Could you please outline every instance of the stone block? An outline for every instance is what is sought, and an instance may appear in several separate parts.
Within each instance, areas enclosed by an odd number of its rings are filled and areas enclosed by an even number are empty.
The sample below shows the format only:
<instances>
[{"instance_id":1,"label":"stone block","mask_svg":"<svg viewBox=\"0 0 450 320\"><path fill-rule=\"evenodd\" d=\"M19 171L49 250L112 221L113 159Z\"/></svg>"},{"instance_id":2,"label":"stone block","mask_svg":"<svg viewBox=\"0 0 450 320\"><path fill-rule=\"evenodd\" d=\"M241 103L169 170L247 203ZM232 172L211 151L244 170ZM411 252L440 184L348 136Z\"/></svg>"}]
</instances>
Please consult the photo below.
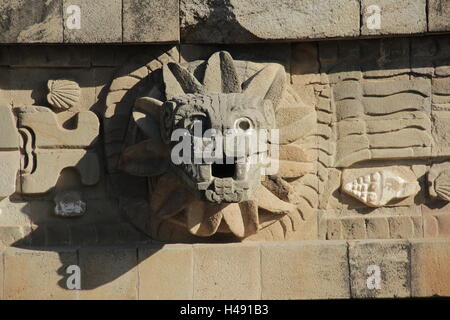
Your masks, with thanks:
<instances>
[{"instance_id":1,"label":"stone block","mask_svg":"<svg viewBox=\"0 0 450 320\"><path fill-rule=\"evenodd\" d=\"M316 241L312 242L304 241L306 242L288 243L265 243L261 245L262 298L263 299L317 299L350 298L349 283L349 272L347 258L347 243L340 241Z\"/></svg>"},{"instance_id":2,"label":"stone block","mask_svg":"<svg viewBox=\"0 0 450 320\"><path fill-rule=\"evenodd\" d=\"M291 77L293 86L301 98L303 102L309 105L314 105L316 99L315 92L315 88L313 84L320 82L320 65L318 55L318 47L317 43L301 43L292 45Z\"/></svg>"},{"instance_id":3,"label":"stone block","mask_svg":"<svg viewBox=\"0 0 450 320\"><path fill-rule=\"evenodd\" d=\"M137 299L138 275L136 266L137 264L137 252L135 248L105 248L100 247L96 248L83 248L79 250L79 256L81 272L81 286L80 299L95 299L114 300L118 299L131 300Z\"/></svg>"},{"instance_id":4,"label":"stone block","mask_svg":"<svg viewBox=\"0 0 450 320\"><path fill-rule=\"evenodd\" d=\"M63 37L62 0L35 1L32 2L24 0L3 0L0 4L0 43L63 43Z\"/></svg>"},{"instance_id":5,"label":"stone block","mask_svg":"<svg viewBox=\"0 0 450 320\"><path fill-rule=\"evenodd\" d=\"M168 0L164 1L158 0L123 0L123 42L139 43L140 42L177 42L179 39L179 2L176 0Z\"/></svg>"},{"instance_id":6,"label":"stone block","mask_svg":"<svg viewBox=\"0 0 450 320\"><path fill-rule=\"evenodd\" d=\"M91 66L92 54L93 48L89 46L61 45L28 46L15 45L6 47L9 57L9 61L8 65L12 67L47 68L80 68L82 67L87 68Z\"/></svg>"},{"instance_id":7,"label":"stone block","mask_svg":"<svg viewBox=\"0 0 450 320\"><path fill-rule=\"evenodd\" d=\"M359 1L355 0L338 1L330 0L317 1L313 0L302 0L298 1L280 0L274 5L273 1L267 0L247 1L231 0L227 2L202 0L193 2L189 0L182 0L180 4L181 36L183 42L190 43L237 43L254 42L266 40L295 40L302 39L358 36L360 20L359 7Z\"/></svg>"},{"instance_id":8,"label":"stone block","mask_svg":"<svg viewBox=\"0 0 450 320\"><path fill-rule=\"evenodd\" d=\"M386 239L390 238L389 231L389 221L387 217L371 217L373 218L366 219L365 222L366 224L367 238L372 239Z\"/></svg>"},{"instance_id":9,"label":"stone block","mask_svg":"<svg viewBox=\"0 0 450 320\"><path fill-rule=\"evenodd\" d=\"M388 34L409 34L427 32L426 2L428 0L379 0L375 1L371 0L361 0L361 14L362 18L361 35ZM375 28L374 17L378 12L380 16L380 21L379 28ZM374 6L379 7L376 10Z\"/></svg>"},{"instance_id":10,"label":"stone block","mask_svg":"<svg viewBox=\"0 0 450 320\"><path fill-rule=\"evenodd\" d=\"M412 297L418 297L445 296L450 298L450 239L427 239L425 240L415 240L411 241L411 275Z\"/></svg>"},{"instance_id":11,"label":"stone block","mask_svg":"<svg viewBox=\"0 0 450 320\"><path fill-rule=\"evenodd\" d=\"M48 80L63 79L70 79L78 83L80 87L80 98L77 109L82 110L90 110L96 101L95 94L95 88L93 84L94 75L92 69L84 68L11 68L10 73L10 100L15 107L19 106L39 105L43 106L48 105L47 99L48 89L47 84Z\"/></svg>"},{"instance_id":12,"label":"stone block","mask_svg":"<svg viewBox=\"0 0 450 320\"><path fill-rule=\"evenodd\" d=\"M64 0L64 43L118 43L122 42L122 0L98 0L94 1L88 0ZM81 20L80 29L74 28L72 29L68 27L67 20L73 13L67 9L72 5L76 5L80 8Z\"/></svg>"},{"instance_id":13,"label":"stone block","mask_svg":"<svg viewBox=\"0 0 450 320\"><path fill-rule=\"evenodd\" d=\"M138 268L139 276L139 299L164 300L168 299L185 300L192 299L193 285L193 248L189 245L167 245L163 246L156 246L139 248L139 264Z\"/></svg>"},{"instance_id":14,"label":"stone block","mask_svg":"<svg viewBox=\"0 0 450 320\"><path fill-rule=\"evenodd\" d=\"M0 229L0 247L10 246L15 244L22 243L22 241L21 241L24 237L25 236L25 232L24 227L16 226L1 226Z\"/></svg>"},{"instance_id":15,"label":"stone block","mask_svg":"<svg viewBox=\"0 0 450 320\"><path fill-rule=\"evenodd\" d=\"M446 0L428 0L428 31L434 32L445 31L450 31L450 23L449 19L450 13L450 1Z\"/></svg>"},{"instance_id":16,"label":"stone block","mask_svg":"<svg viewBox=\"0 0 450 320\"><path fill-rule=\"evenodd\" d=\"M202 245L194 245L193 251L194 255L194 281L193 298L197 300L220 299L256 299L260 298L260 251L258 246L254 245L238 243L225 245L220 244Z\"/></svg>"},{"instance_id":17,"label":"stone block","mask_svg":"<svg viewBox=\"0 0 450 320\"><path fill-rule=\"evenodd\" d=\"M66 286L67 275L66 272L67 267L71 265L77 265L77 256L75 251L68 250L56 252L46 251L38 251L10 248L4 252L4 299L16 300L21 299L25 300L46 299L65 299L72 300L78 298L78 292L74 290L68 290Z\"/></svg>"},{"instance_id":18,"label":"stone block","mask_svg":"<svg viewBox=\"0 0 450 320\"><path fill-rule=\"evenodd\" d=\"M397 297L406 297L410 296L410 283L409 270L410 266L409 257L409 245L407 242L395 241L379 241L368 240L359 242L351 242L349 246L350 278L352 298Z\"/></svg>"},{"instance_id":19,"label":"stone block","mask_svg":"<svg viewBox=\"0 0 450 320\"><path fill-rule=\"evenodd\" d=\"M431 207L424 205L422 206L423 218L424 237L450 238L450 204L445 205L439 205Z\"/></svg>"},{"instance_id":20,"label":"stone block","mask_svg":"<svg viewBox=\"0 0 450 320\"><path fill-rule=\"evenodd\" d=\"M3 253L4 252L0 251L0 301L3 300L4 300L4 264L4 260Z\"/></svg>"}]
</instances>

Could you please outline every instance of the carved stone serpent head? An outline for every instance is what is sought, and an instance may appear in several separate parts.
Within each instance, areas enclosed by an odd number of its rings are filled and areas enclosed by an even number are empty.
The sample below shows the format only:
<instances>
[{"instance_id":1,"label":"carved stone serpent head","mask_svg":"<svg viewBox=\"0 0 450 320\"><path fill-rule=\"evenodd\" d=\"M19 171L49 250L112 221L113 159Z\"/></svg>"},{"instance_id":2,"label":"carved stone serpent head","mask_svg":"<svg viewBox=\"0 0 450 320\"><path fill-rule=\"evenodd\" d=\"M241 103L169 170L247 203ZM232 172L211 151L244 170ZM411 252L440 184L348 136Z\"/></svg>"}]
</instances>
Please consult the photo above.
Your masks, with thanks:
<instances>
[{"instance_id":1,"label":"carved stone serpent head","mask_svg":"<svg viewBox=\"0 0 450 320\"><path fill-rule=\"evenodd\" d=\"M289 114L299 101L290 91L287 95L286 75L283 66L275 63L269 63L250 68L246 63L234 61L229 53L221 51L214 54L206 61L194 68L186 68L175 62L163 63L158 71L162 84L159 89L147 88L148 92L135 101L125 145L120 157L119 168L129 174L148 178L150 195L145 209L138 209L151 218L138 225L154 238L165 240L187 239L182 230L187 230L191 235L205 237L220 234L230 234L242 239L250 236L278 221L283 221L283 230L292 230L303 217L296 205L288 202L292 188L284 177L294 180L314 170L300 145L290 145L298 139L291 131L281 135L281 142L271 132L278 130L277 122L284 127L291 120L311 114L315 110L301 106L299 114ZM281 147L281 159L275 159L281 170L280 174L273 172L268 176L262 175L263 169L271 165L272 147ZM124 210L136 218L136 200L128 200ZM277 108L283 111L277 120ZM304 135L305 129L300 129L300 135ZM299 160L303 161L300 166L295 163Z\"/></svg>"}]
</instances>

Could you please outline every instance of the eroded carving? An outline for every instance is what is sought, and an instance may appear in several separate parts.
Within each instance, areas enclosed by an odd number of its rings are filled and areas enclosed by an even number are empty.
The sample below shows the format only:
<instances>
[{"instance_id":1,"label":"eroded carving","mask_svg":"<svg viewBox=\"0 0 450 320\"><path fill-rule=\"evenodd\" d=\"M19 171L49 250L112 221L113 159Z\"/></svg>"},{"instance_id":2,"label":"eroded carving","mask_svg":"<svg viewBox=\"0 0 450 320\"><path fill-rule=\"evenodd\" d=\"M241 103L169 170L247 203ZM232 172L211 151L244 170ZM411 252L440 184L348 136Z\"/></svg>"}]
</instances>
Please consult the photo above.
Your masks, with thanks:
<instances>
[{"instance_id":1,"label":"eroded carving","mask_svg":"<svg viewBox=\"0 0 450 320\"><path fill-rule=\"evenodd\" d=\"M6 107L0 107L0 130L1 134L0 139L0 200L7 197L15 192L16 186L16 178L20 163L19 142L19 136L16 129L16 121L10 108Z\"/></svg>"},{"instance_id":2,"label":"eroded carving","mask_svg":"<svg viewBox=\"0 0 450 320\"><path fill-rule=\"evenodd\" d=\"M370 169L366 169L368 173L344 183L342 187L343 191L348 194L369 206L374 207L378 207L386 205L391 201L395 199L399 199L413 196L419 192L420 187L413 174L408 174L408 172L399 168L390 168L388 169L372 171Z\"/></svg>"},{"instance_id":3,"label":"eroded carving","mask_svg":"<svg viewBox=\"0 0 450 320\"><path fill-rule=\"evenodd\" d=\"M32 106L17 109L17 113L23 153L21 163L21 193L34 194L47 192L54 187L62 170L69 167L75 168L80 175L81 181L84 185L92 185L98 183L100 170L97 153L91 150L98 138L99 122L97 117L92 112L86 111L77 114L77 129L67 130L61 126L55 114L45 107Z\"/></svg>"},{"instance_id":4,"label":"eroded carving","mask_svg":"<svg viewBox=\"0 0 450 320\"><path fill-rule=\"evenodd\" d=\"M132 125L125 138L126 146L120 161L120 168L133 175L149 177L150 193L147 210L141 205L141 213L147 215L148 222L136 216L136 200L123 200L125 210L134 221L141 221L138 226L155 238L169 240L190 238L183 235L183 229L195 236L205 237L220 234L230 234L242 239L254 235L259 231L272 233L272 238L286 239L288 233L310 232L300 226L312 218L317 197L317 183L314 164L315 132L316 119L314 108L303 105L286 83L286 76L282 66L274 63L262 65L233 60L228 52L217 52L206 61L184 66L168 61L157 70L153 61L146 66L153 74L153 87L146 88L148 93L134 102ZM227 130L239 127L244 130L252 126L257 129L279 128L280 157L278 173L267 180L260 176L260 164L249 164L248 159L253 155L246 151L244 163L232 162L230 173L223 167L208 164L174 165L169 158L173 145L169 138L175 129L188 129L196 122L201 122L208 128L218 129L227 140ZM124 113L115 104L111 108L120 115ZM113 96L118 102L117 93L111 89L108 99ZM107 124L112 123L112 116L107 112ZM113 149L107 146L107 154L114 154ZM139 70L139 78L144 76L146 71ZM111 86L119 86L116 78ZM123 86L128 80L122 79ZM163 86L158 86L158 81L162 82Z\"/></svg>"},{"instance_id":5,"label":"eroded carving","mask_svg":"<svg viewBox=\"0 0 450 320\"><path fill-rule=\"evenodd\" d=\"M74 107L78 104L80 97L80 89L79 84L75 82L70 80L49 80L47 84L49 92L47 96L47 99L50 105L55 109L59 111L62 111L70 109Z\"/></svg>"},{"instance_id":6,"label":"eroded carving","mask_svg":"<svg viewBox=\"0 0 450 320\"><path fill-rule=\"evenodd\" d=\"M428 175L429 188L429 192L431 197L436 198L447 201L450 201L450 163L443 163L441 164L436 164L432 166Z\"/></svg>"},{"instance_id":7,"label":"eroded carving","mask_svg":"<svg viewBox=\"0 0 450 320\"><path fill-rule=\"evenodd\" d=\"M82 200L81 192L74 190L65 190L67 191L62 191L57 194L54 199L55 205L55 210L54 208L55 215L63 217L77 217L81 216L85 213L86 209L86 202Z\"/></svg>"}]
</instances>

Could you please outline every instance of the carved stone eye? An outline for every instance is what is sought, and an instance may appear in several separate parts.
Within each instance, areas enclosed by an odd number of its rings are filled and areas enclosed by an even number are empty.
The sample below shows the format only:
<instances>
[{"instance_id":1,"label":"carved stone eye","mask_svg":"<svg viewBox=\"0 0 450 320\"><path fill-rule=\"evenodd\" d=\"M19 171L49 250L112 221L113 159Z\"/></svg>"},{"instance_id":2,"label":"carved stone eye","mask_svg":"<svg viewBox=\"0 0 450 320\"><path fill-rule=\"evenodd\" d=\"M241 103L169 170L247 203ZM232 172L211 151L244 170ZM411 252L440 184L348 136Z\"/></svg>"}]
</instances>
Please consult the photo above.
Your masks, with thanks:
<instances>
[{"instance_id":1,"label":"carved stone eye","mask_svg":"<svg viewBox=\"0 0 450 320\"><path fill-rule=\"evenodd\" d=\"M239 129L245 131L246 131L253 128L253 126L252 122L249 118L245 117L240 117L242 118L239 118L235 121L234 126L235 129Z\"/></svg>"}]
</instances>

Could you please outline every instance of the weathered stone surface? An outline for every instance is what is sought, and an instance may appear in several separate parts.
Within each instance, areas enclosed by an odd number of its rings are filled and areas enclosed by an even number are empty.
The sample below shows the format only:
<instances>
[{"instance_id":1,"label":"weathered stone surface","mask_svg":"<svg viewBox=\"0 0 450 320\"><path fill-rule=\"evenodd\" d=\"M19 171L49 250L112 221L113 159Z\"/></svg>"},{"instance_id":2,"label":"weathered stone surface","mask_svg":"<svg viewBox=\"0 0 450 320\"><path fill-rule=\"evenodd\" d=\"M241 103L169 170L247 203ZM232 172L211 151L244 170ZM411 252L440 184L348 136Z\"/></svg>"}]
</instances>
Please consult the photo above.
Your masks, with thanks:
<instances>
[{"instance_id":1,"label":"weathered stone surface","mask_svg":"<svg viewBox=\"0 0 450 320\"><path fill-rule=\"evenodd\" d=\"M404 0L400 1L384 0L370 1L372 0L361 0L361 12L362 18L361 35L383 34L402 34L421 33L427 31L426 2L428 0ZM372 24L371 21L376 13L372 9L374 5L378 6L381 21L380 22L380 29L371 29Z\"/></svg>"},{"instance_id":2,"label":"weathered stone surface","mask_svg":"<svg viewBox=\"0 0 450 320\"><path fill-rule=\"evenodd\" d=\"M179 40L179 4L177 0L169 0L162 2L158 0L123 0L123 42L175 42Z\"/></svg>"},{"instance_id":3,"label":"weathered stone surface","mask_svg":"<svg viewBox=\"0 0 450 320\"><path fill-rule=\"evenodd\" d=\"M77 265L77 256L75 251L70 250L57 252L43 251L36 251L10 248L5 251L4 256L4 298L13 300L22 299L28 300L41 299L77 299L78 295L77 291L67 289L66 284L66 270L69 265Z\"/></svg>"},{"instance_id":4,"label":"weathered stone surface","mask_svg":"<svg viewBox=\"0 0 450 320\"><path fill-rule=\"evenodd\" d=\"M136 266L137 264L137 253L136 249L118 248L89 248L79 250L79 256L82 281L81 286L80 299L95 299L114 300L118 299L131 300L137 299L138 295L137 288L138 274Z\"/></svg>"},{"instance_id":5,"label":"weathered stone surface","mask_svg":"<svg viewBox=\"0 0 450 320\"><path fill-rule=\"evenodd\" d=\"M448 142L450 139L450 132L448 129L450 125L450 107L442 107L438 105L433 105L432 115L432 119L433 125L432 132L435 143L433 146L432 151L433 156L450 156L450 146ZM439 95L441 98L444 97L447 99L450 98L446 95ZM449 83L449 80L444 82Z\"/></svg>"},{"instance_id":6,"label":"weathered stone surface","mask_svg":"<svg viewBox=\"0 0 450 320\"><path fill-rule=\"evenodd\" d=\"M446 0L428 0L428 31L434 32L443 31L450 31L450 22L448 18L450 14L450 2Z\"/></svg>"},{"instance_id":7,"label":"weathered stone surface","mask_svg":"<svg viewBox=\"0 0 450 320\"><path fill-rule=\"evenodd\" d=\"M30 68L11 68L10 75L11 79L9 87L10 101L15 107L38 105L44 106L48 104L47 100L48 90L47 84L48 80L63 79L69 79L78 83L80 87L81 93L78 108L73 108L72 112L90 110L96 102L95 91L93 79L93 70L88 68L44 68L32 67ZM81 65L85 61L79 61ZM58 64L64 62L60 61Z\"/></svg>"},{"instance_id":8,"label":"weathered stone surface","mask_svg":"<svg viewBox=\"0 0 450 320\"><path fill-rule=\"evenodd\" d=\"M193 250L192 246L186 245L167 245L163 247L147 247L139 249L139 264L138 268L139 276L139 299L145 300L148 299L163 300L168 299L185 300L192 299L193 287Z\"/></svg>"},{"instance_id":9,"label":"weathered stone surface","mask_svg":"<svg viewBox=\"0 0 450 320\"><path fill-rule=\"evenodd\" d=\"M3 253L4 252L0 251L0 287L0 300L4 300L4 260Z\"/></svg>"},{"instance_id":10,"label":"weathered stone surface","mask_svg":"<svg viewBox=\"0 0 450 320\"><path fill-rule=\"evenodd\" d=\"M428 174L429 193L431 197L449 202L450 202L450 163L443 162L445 163L436 164L432 165Z\"/></svg>"},{"instance_id":11,"label":"weathered stone surface","mask_svg":"<svg viewBox=\"0 0 450 320\"><path fill-rule=\"evenodd\" d=\"M420 207L415 206L413 207L404 207L382 208L376 209L370 208L370 211L360 210L356 211L338 210L327 210L319 213L319 239L335 240L358 239L399 239L422 238L424 233L424 227Z\"/></svg>"},{"instance_id":12,"label":"weathered stone surface","mask_svg":"<svg viewBox=\"0 0 450 320\"><path fill-rule=\"evenodd\" d=\"M442 296L450 297L450 239L439 239L434 240L415 240L411 241L411 269L412 291L412 297L419 297Z\"/></svg>"},{"instance_id":13,"label":"weathered stone surface","mask_svg":"<svg viewBox=\"0 0 450 320\"><path fill-rule=\"evenodd\" d=\"M450 204L443 206L438 204L435 206L430 206L424 205L422 206L424 230L424 237L427 238L431 237L446 238L450 238Z\"/></svg>"},{"instance_id":14,"label":"weathered stone surface","mask_svg":"<svg viewBox=\"0 0 450 320\"><path fill-rule=\"evenodd\" d=\"M94 1L86 0L64 0L64 43L110 43L122 41L122 0L98 0ZM80 29L72 29L68 28L67 21L70 16L74 14L73 12L68 13L67 9L72 5L76 5L80 8L81 18L81 22Z\"/></svg>"},{"instance_id":15,"label":"weathered stone surface","mask_svg":"<svg viewBox=\"0 0 450 320\"><path fill-rule=\"evenodd\" d=\"M16 177L20 166L19 143L19 139L18 132L16 128L16 121L10 108L4 106L0 106L0 126L1 130L0 143L0 200L14 193L16 188Z\"/></svg>"},{"instance_id":16,"label":"weathered stone surface","mask_svg":"<svg viewBox=\"0 0 450 320\"><path fill-rule=\"evenodd\" d=\"M417 178L413 172L407 168L403 167L388 167L376 169L372 168L368 169L346 169L343 173L343 178L342 191L348 194L369 206L374 207L379 207L384 206L395 199L401 199L413 197L419 192L420 188Z\"/></svg>"},{"instance_id":17,"label":"weathered stone surface","mask_svg":"<svg viewBox=\"0 0 450 320\"><path fill-rule=\"evenodd\" d=\"M372 240L373 241L350 242L349 249L350 275L352 297L356 298L389 297L406 297L410 296L410 284L409 271L410 267L409 256L409 246L408 242L392 241L381 242Z\"/></svg>"},{"instance_id":18,"label":"weathered stone surface","mask_svg":"<svg viewBox=\"0 0 450 320\"><path fill-rule=\"evenodd\" d=\"M66 80L49 80L47 85L49 92L47 99L54 109L58 111L62 111L70 109L74 107L78 104L80 97L80 88L77 82Z\"/></svg>"},{"instance_id":19,"label":"weathered stone surface","mask_svg":"<svg viewBox=\"0 0 450 320\"><path fill-rule=\"evenodd\" d=\"M305 0L292 2L287 0L277 1L276 6L271 0L261 0L249 2L234 0L225 2L205 0L192 1L184 0L180 2L181 28L181 37L184 42L190 43L194 42L209 43L240 43L267 40L294 40L299 39L355 36L359 35L359 2L355 0L338 1L328 0L321 1Z\"/></svg>"},{"instance_id":20,"label":"weathered stone surface","mask_svg":"<svg viewBox=\"0 0 450 320\"><path fill-rule=\"evenodd\" d=\"M0 43L62 43L63 41L62 1L58 0L40 1L35 1L31 3L25 0L4 0L0 5Z\"/></svg>"},{"instance_id":21,"label":"weathered stone surface","mask_svg":"<svg viewBox=\"0 0 450 320\"><path fill-rule=\"evenodd\" d=\"M56 45L25 46L19 45L14 45L2 47L2 51L8 56L8 60L5 62L8 66L15 67L29 67L50 68L54 67L59 68L74 68L83 67L87 68L91 66L92 54L93 48L89 46L63 45ZM46 71L51 71L47 69Z\"/></svg>"},{"instance_id":22,"label":"weathered stone surface","mask_svg":"<svg viewBox=\"0 0 450 320\"><path fill-rule=\"evenodd\" d=\"M349 272L347 258L347 246L345 242L317 242L290 243L280 244L262 244L261 250L262 294L262 299L311 299L334 298L350 298L348 280Z\"/></svg>"},{"instance_id":23,"label":"weathered stone surface","mask_svg":"<svg viewBox=\"0 0 450 320\"><path fill-rule=\"evenodd\" d=\"M25 137L25 155L30 161L24 160L22 164L21 193L45 193L55 186L60 174L65 168L72 167L76 169L80 175L82 184L93 185L97 183L100 177L99 160L95 152L88 150L94 146L98 139L99 127L99 121L94 113L87 111L77 113L76 128L72 130L67 130L60 125L57 116L47 108L41 107L25 107L18 110L19 126Z\"/></svg>"},{"instance_id":24,"label":"weathered stone surface","mask_svg":"<svg viewBox=\"0 0 450 320\"><path fill-rule=\"evenodd\" d=\"M238 244L231 244L227 245L217 244L211 245L194 245L194 283L193 298L201 300L214 299L256 299L260 298L260 271L260 251L258 245Z\"/></svg>"}]
</instances>

